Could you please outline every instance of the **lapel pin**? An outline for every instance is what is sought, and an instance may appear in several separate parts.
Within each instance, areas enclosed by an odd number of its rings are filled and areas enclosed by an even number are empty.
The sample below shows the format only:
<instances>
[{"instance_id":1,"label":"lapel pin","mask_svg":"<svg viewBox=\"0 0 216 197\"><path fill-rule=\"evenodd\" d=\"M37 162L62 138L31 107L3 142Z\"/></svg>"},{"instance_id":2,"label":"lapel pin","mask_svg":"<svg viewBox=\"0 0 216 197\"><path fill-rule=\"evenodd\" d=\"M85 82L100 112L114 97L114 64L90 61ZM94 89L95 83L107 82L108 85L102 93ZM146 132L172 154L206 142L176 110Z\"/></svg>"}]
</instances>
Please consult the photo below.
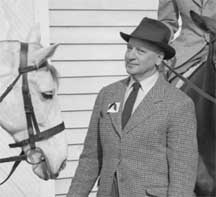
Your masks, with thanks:
<instances>
[{"instance_id":1,"label":"lapel pin","mask_svg":"<svg viewBox=\"0 0 216 197\"><path fill-rule=\"evenodd\" d=\"M116 102L112 103L108 105L108 109L107 112L110 113L117 113L119 111L120 103L121 102Z\"/></svg>"}]
</instances>

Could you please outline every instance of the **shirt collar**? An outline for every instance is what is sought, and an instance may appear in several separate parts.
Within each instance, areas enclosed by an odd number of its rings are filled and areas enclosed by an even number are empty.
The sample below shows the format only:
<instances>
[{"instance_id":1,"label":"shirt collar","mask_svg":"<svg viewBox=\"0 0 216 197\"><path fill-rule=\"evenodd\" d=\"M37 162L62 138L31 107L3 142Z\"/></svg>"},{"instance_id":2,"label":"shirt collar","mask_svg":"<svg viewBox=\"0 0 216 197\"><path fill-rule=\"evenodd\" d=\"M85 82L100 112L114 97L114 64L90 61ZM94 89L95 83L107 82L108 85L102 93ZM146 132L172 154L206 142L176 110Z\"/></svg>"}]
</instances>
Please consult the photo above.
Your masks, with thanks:
<instances>
[{"instance_id":1,"label":"shirt collar","mask_svg":"<svg viewBox=\"0 0 216 197\"><path fill-rule=\"evenodd\" d=\"M141 85L141 89L144 90L149 87L152 86L153 83L154 85L157 80L159 76L159 72L155 72L154 74L145 79L141 81L139 81L140 85ZM128 89L132 88L133 83L134 83L136 82L134 78L132 77L130 77L130 80L128 85Z\"/></svg>"}]
</instances>

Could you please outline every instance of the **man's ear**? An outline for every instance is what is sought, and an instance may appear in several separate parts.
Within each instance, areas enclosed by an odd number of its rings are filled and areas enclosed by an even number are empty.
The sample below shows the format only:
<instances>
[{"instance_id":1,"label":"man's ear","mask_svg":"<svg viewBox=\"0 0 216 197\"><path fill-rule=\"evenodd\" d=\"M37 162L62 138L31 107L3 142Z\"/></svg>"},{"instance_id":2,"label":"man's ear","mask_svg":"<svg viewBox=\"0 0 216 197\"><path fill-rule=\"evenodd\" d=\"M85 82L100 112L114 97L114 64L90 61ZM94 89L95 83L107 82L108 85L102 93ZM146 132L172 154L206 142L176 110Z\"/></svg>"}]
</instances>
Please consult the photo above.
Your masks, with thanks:
<instances>
[{"instance_id":1,"label":"man's ear","mask_svg":"<svg viewBox=\"0 0 216 197\"><path fill-rule=\"evenodd\" d=\"M157 56L158 57L156 62L156 66L157 64L159 66L162 62L164 58L165 55L164 52L159 52Z\"/></svg>"}]
</instances>

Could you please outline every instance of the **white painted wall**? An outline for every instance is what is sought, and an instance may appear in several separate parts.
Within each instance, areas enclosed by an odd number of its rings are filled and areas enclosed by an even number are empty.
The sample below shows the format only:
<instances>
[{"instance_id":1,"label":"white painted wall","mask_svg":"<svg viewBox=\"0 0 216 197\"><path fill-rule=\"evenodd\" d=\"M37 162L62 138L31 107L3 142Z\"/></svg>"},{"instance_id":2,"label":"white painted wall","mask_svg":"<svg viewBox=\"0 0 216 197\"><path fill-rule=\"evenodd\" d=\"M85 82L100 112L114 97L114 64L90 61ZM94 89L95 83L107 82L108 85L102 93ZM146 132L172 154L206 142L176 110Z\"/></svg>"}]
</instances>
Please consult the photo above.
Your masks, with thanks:
<instances>
[{"instance_id":1,"label":"white painted wall","mask_svg":"<svg viewBox=\"0 0 216 197\"><path fill-rule=\"evenodd\" d=\"M126 76L124 65L124 54L126 49L124 41L119 36L120 31L130 33L141 20L145 16L156 18L157 14L158 0L49 0L50 32L50 39L51 43L61 43L53 59L53 63L61 73L59 96L60 96L64 119L66 124L69 148L69 155L66 169L60 175L55 184L56 192L56 196L61 197L65 197L78 163L78 159L83 147L83 143L86 133L94 102L98 92L102 87L117 80L121 79ZM95 196L96 186L90 196Z\"/></svg>"}]
</instances>

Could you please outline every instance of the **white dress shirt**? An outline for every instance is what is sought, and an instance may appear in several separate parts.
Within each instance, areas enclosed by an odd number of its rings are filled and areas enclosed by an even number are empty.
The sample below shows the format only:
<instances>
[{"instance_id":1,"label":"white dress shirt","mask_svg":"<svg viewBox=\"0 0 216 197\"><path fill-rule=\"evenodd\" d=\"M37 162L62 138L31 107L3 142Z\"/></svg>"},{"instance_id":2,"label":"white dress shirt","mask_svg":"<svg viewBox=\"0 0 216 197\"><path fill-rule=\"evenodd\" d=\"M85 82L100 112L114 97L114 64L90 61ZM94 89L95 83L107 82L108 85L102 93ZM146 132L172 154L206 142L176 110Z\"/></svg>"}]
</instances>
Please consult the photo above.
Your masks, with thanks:
<instances>
[{"instance_id":1,"label":"white dress shirt","mask_svg":"<svg viewBox=\"0 0 216 197\"><path fill-rule=\"evenodd\" d=\"M156 72L154 74L147 78L141 81L139 81L139 82L141 86L138 92L136 100L133 107L132 113L133 113L144 98L151 89L155 84L159 76L159 74L160 73ZM123 106L125 105L125 103L133 88L132 86L135 81L132 77L131 77L128 85L126 89L126 93L125 94Z\"/></svg>"}]
</instances>

